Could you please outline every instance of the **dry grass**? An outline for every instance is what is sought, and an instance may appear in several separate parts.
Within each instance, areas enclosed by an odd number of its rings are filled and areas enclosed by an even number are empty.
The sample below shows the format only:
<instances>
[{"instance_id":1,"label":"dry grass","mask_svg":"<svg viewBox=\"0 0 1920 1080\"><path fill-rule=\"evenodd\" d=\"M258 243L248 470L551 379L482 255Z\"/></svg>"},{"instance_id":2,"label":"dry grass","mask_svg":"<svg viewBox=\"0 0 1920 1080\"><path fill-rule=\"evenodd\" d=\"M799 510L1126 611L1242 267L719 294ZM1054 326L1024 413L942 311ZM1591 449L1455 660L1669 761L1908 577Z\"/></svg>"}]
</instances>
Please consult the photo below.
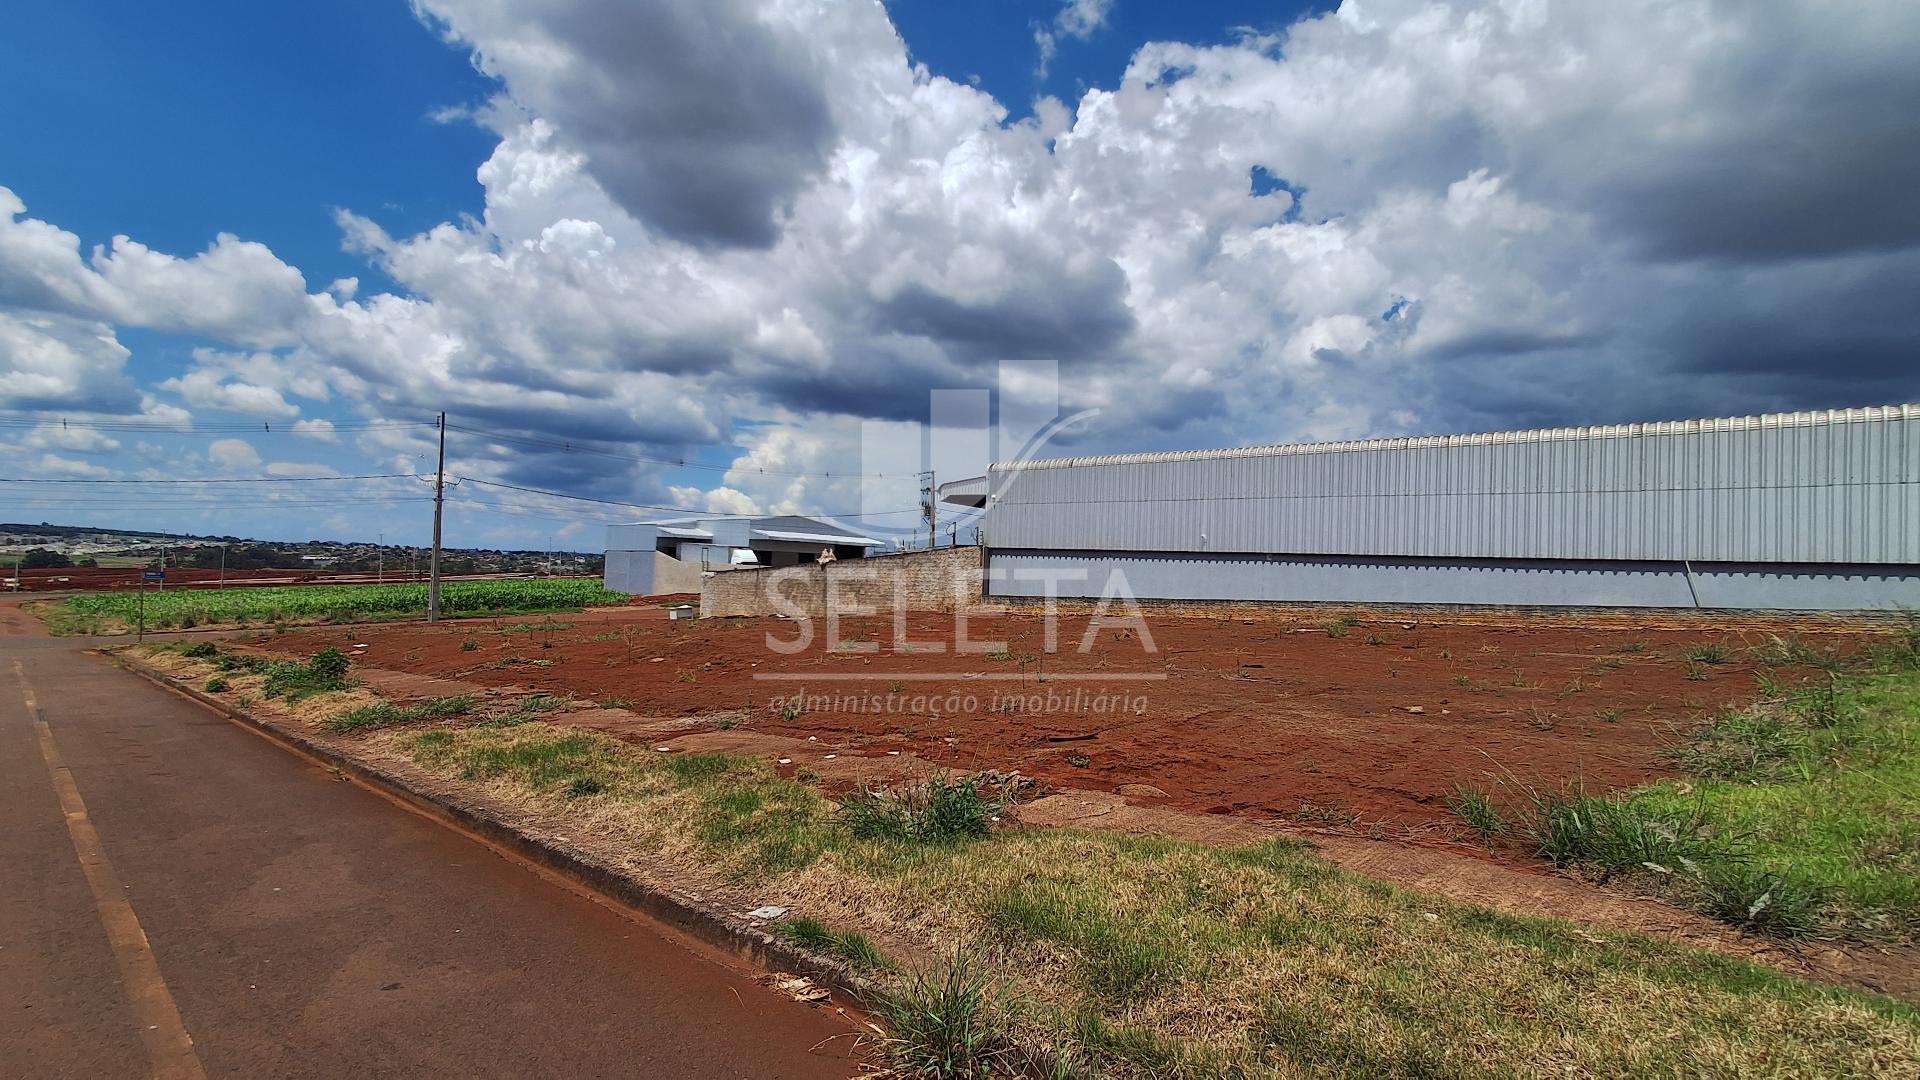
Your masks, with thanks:
<instances>
[{"instance_id":1,"label":"dry grass","mask_svg":"<svg viewBox=\"0 0 1920 1080\"><path fill-rule=\"evenodd\" d=\"M901 967L933 967L958 954L983 967L993 1043L1028 1070L1116 1076L1288 1076L1441 1073L1469 1075L1920 1074L1920 1012L1885 999L1819 987L1721 956L1549 920L1519 919L1417 895L1336 869L1307 850L1283 842L1228 850L1162 839L1062 830L1000 831L981 841L933 844L855 837L819 790L778 776L765 761L718 756L666 755L536 721L490 727L460 720L358 736L355 752L405 763L521 819L548 826L643 877L706 877L843 932L868 936ZM325 694L302 705L337 713L352 694Z\"/></svg>"},{"instance_id":2,"label":"dry grass","mask_svg":"<svg viewBox=\"0 0 1920 1080\"><path fill-rule=\"evenodd\" d=\"M380 735L374 740L444 778L475 784L489 797L552 821L643 868L660 860L684 869L705 867L820 922L890 943L914 942L910 965L966 947L994 976L996 1025L1015 1046L1042 1047L1113 1076L1571 1072L1602 1074L1765 1071L1802 1074L1920 1069L1920 1022L1913 1011L1890 1002L1815 987L1745 964L1636 937L1504 916L1422 897L1335 869L1307 851L1283 844L1225 850L1173 841L1060 830L1013 831L961 846L858 840L838 825L831 802L754 760L655 756L591 734L529 723L510 729L453 729ZM585 777L589 795L569 790Z\"/></svg>"}]
</instances>

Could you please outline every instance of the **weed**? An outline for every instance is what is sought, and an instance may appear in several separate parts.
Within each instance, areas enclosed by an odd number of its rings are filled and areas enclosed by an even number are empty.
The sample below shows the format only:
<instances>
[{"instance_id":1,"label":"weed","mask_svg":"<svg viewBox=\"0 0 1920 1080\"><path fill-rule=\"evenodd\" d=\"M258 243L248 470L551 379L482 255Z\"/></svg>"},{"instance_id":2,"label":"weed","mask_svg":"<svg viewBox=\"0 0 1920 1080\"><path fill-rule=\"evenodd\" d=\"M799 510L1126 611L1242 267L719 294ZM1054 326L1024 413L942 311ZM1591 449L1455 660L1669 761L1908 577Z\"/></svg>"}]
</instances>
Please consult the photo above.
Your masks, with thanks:
<instances>
[{"instance_id":1,"label":"weed","mask_svg":"<svg viewBox=\"0 0 1920 1080\"><path fill-rule=\"evenodd\" d=\"M601 794L606 790L605 784L600 780L591 776L577 776L568 781L563 792L567 799L576 799Z\"/></svg>"},{"instance_id":2,"label":"weed","mask_svg":"<svg viewBox=\"0 0 1920 1080\"><path fill-rule=\"evenodd\" d=\"M730 730L738 726L742 721L742 717L737 714L727 714L719 717L715 720L714 725L718 730Z\"/></svg>"},{"instance_id":3,"label":"weed","mask_svg":"<svg viewBox=\"0 0 1920 1080\"><path fill-rule=\"evenodd\" d=\"M603 700L599 703L601 708L606 709L620 709L627 708L632 704L628 699L617 697L611 697Z\"/></svg>"},{"instance_id":4,"label":"weed","mask_svg":"<svg viewBox=\"0 0 1920 1080\"><path fill-rule=\"evenodd\" d=\"M1626 796L1590 796L1577 781L1558 791L1532 792L1515 828L1536 845L1538 854L1561 866L1585 864L1613 873L1645 868L1661 874L1695 866L1701 858L1714 854L1714 849L1698 836L1701 823L1697 812L1685 815L1658 815L1639 806Z\"/></svg>"},{"instance_id":5,"label":"weed","mask_svg":"<svg viewBox=\"0 0 1920 1080\"><path fill-rule=\"evenodd\" d=\"M1668 756L1679 766L1696 775L1720 779L1779 779L1786 775L1787 767L1801 746L1800 731L1789 719L1791 714L1779 708L1757 707L1746 710L1727 711L1687 733L1686 740L1669 749Z\"/></svg>"},{"instance_id":6,"label":"weed","mask_svg":"<svg viewBox=\"0 0 1920 1080\"><path fill-rule=\"evenodd\" d=\"M1337 619L1323 622L1319 624L1329 638L1341 638L1347 635L1351 623Z\"/></svg>"},{"instance_id":7,"label":"weed","mask_svg":"<svg viewBox=\"0 0 1920 1080\"><path fill-rule=\"evenodd\" d=\"M1617 653L1632 654L1643 653L1649 645L1643 639L1621 643L1612 650Z\"/></svg>"},{"instance_id":8,"label":"weed","mask_svg":"<svg viewBox=\"0 0 1920 1080\"><path fill-rule=\"evenodd\" d=\"M783 721L791 722L795 720L805 712L805 706L797 698L783 703L778 711L780 716Z\"/></svg>"},{"instance_id":9,"label":"weed","mask_svg":"<svg viewBox=\"0 0 1920 1080\"><path fill-rule=\"evenodd\" d=\"M910 973L893 992L880 999L876 1010L890 1031L882 1049L897 1075L940 1080L973 1080L1008 1073L1013 1063L1008 1041L1000 1026L995 1005L995 984L986 966L961 947L952 960L931 973L919 970Z\"/></svg>"},{"instance_id":10,"label":"weed","mask_svg":"<svg viewBox=\"0 0 1920 1080\"><path fill-rule=\"evenodd\" d=\"M1619 669L1624 665L1624 661L1618 657L1606 657L1599 660L1596 664L1596 668L1601 672L1611 672Z\"/></svg>"},{"instance_id":11,"label":"weed","mask_svg":"<svg viewBox=\"0 0 1920 1080\"><path fill-rule=\"evenodd\" d=\"M291 704L316 694L347 689L345 675L349 666L349 659L336 648L328 647L318 651L307 663L272 661L261 664L243 665L255 670L263 669L268 678L262 689L267 698L284 698Z\"/></svg>"},{"instance_id":12,"label":"weed","mask_svg":"<svg viewBox=\"0 0 1920 1080\"><path fill-rule=\"evenodd\" d=\"M382 702L347 711L322 721L320 726L329 733L342 734L383 728L430 719L440 719L469 713L475 707L471 696L449 696L430 700L418 705L404 707Z\"/></svg>"},{"instance_id":13,"label":"weed","mask_svg":"<svg viewBox=\"0 0 1920 1080\"><path fill-rule=\"evenodd\" d=\"M1556 695L1556 700L1563 700L1568 697L1585 692L1586 688L1582 680L1576 678L1566 687Z\"/></svg>"},{"instance_id":14,"label":"weed","mask_svg":"<svg viewBox=\"0 0 1920 1080\"><path fill-rule=\"evenodd\" d=\"M1003 648L985 655L988 660L1006 662L1015 660L1017 655L1009 648Z\"/></svg>"},{"instance_id":15,"label":"weed","mask_svg":"<svg viewBox=\"0 0 1920 1080\"><path fill-rule=\"evenodd\" d=\"M832 931L816 920L805 918L795 918L776 925L776 932L789 941L808 950L841 959L858 971L871 972L893 970L893 965L866 936L852 931Z\"/></svg>"},{"instance_id":16,"label":"weed","mask_svg":"<svg viewBox=\"0 0 1920 1080\"><path fill-rule=\"evenodd\" d=\"M1707 665L1717 665L1725 663L1730 657L1729 651L1723 644L1712 643L1690 647L1682 654L1690 662Z\"/></svg>"},{"instance_id":17,"label":"weed","mask_svg":"<svg viewBox=\"0 0 1920 1080\"><path fill-rule=\"evenodd\" d=\"M1445 800L1449 809L1464 822L1487 838L1503 835L1507 830L1507 824L1494 804L1490 794L1462 783Z\"/></svg>"},{"instance_id":18,"label":"weed","mask_svg":"<svg viewBox=\"0 0 1920 1080\"><path fill-rule=\"evenodd\" d=\"M1609 709L1598 714L1597 718L1602 722L1610 724L1617 723L1622 715L1620 709Z\"/></svg>"},{"instance_id":19,"label":"weed","mask_svg":"<svg viewBox=\"0 0 1920 1080\"><path fill-rule=\"evenodd\" d=\"M1364 640L1365 644L1371 646L1380 646L1386 644L1386 639L1376 634L1369 634Z\"/></svg>"},{"instance_id":20,"label":"weed","mask_svg":"<svg viewBox=\"0 0 1920 1080\"><path fill-rule=\"evenodd\" d=\"M1526 712L1526 720L1529 726L1539 731L1551 731L1555 729L1558 718L1552 714L1542 713L1536 706L1528 706Z\"/></svg>"},{"instance_id":21,"label":"weed","mask_svg":"<svg viewBox=\"0 0 1920 1080\"><path fill-rule=\"evenodd\" d=\"M1463 675L1456 675L1453 682L1462 687L1470 687L1472 684L1472 680L1469 676Z\"/></svg>"},{"instance_id":22,"label":"weed","mask_svg":"<svg viewBox=\"0 0 1920 1080\"><path fill-rule=\"evenodd\" d=\"M182 655L189 658L208 659L219 655L219 651L216 645L210 642L202 642L190 645L182 650Z\"/></svg>"},{"instance_id":23,"label":"weed","mask_svg":"<svg viewBox=\"0 0 1920 1080\"><path fill-rule=\"evenodd\" d=\"M1686 663L1686 671L1685 678L1691 681L1707 681L1710 677L1710 673L1704 665L1697 661L1689 659Z\"/></svg>"},{"instance_id":24,"label":"weed","mask_svg":"<svg viewBox=\"0 0 1920 1080\"><path fill-rule=\"evenodd\" d=\"M1707 914L1751 932L1784 939L1795 939L1807 936L1818 928L1821 910L1827 899L1822 890L1774 872L1760 869L1740 862L1713 865L1702 877L1704 895L1701 907Z\"/></svg>"},{"instance_id":25,"label":"weed","mask_svg":"<svg viewBox=\"0 0 1920 1080\"><path fill-rule=\"evenodd\" d=\"M214 676L208 680L204 687L208 693L220 693L228 691L231 687L230 681L221 676Z\"/></svg>"},{"instance_id":26,"label":"weed","mask_svg":"<svg viewBox=\"0 0 1920 1080\"><path fill-rule=\"evenodd\" d=\"M841 817L854 836L867 839L886 839L926 843L945 843L986 837L999 806L981 794L977 781L971 778L954 779L938 774L923 783L890 791L878 791L864 787L849 797L841 805Z\"/></svg>"},{"instance_id":27,"label":"weed","mask_svg":"<svg viewBox=\"0 0 1920 1080\"><path fill-rule=\"evenodd\" d=\"M1068 755L1067 761L1070 766L1077 768L1086 768L1090 763L1090 757L1080 754Z\"/></svg>"},{"instance_id":28,"label":"weed","mask_svg":"<svg viewBox=\"0 0 1920 1080\"><path fill-rule=\"evenodd\" d=\"M464 652L469 652L478 651L481 647L479 642L476 638L469 636L463 642L460 649Z\"/></svg>"}]
</instances>

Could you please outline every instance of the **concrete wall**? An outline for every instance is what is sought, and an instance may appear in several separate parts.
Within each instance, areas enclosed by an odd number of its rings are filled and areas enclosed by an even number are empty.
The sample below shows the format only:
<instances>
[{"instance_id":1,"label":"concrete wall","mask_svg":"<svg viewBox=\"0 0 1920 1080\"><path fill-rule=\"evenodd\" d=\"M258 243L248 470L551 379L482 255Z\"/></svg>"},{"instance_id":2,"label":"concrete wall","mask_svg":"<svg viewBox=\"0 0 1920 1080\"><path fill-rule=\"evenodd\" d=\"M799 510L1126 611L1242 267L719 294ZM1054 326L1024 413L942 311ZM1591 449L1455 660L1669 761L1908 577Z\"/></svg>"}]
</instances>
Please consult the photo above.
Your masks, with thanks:
<instances>
[{"instance_id":1,"label":"concrete wall","mask_svg":"<svg viewBox=\"0 0 1920 1080\"><path fill-rule=\"evenodd\" d=\"M982 549L968 546L833 562L773 569L740 569L707 577L701 586L701 613L703 617L767 615L825 614L830 600L838 613L890 612L903 605L906 610L949 611L958 603L970 604L981 596Z\"/></svg>"},{"instance_id":2,"label":"concrete wall","mask_svg":"<svg viewBox=\"0 0 1920 1080\"><path fill-rule=\"evenodd\" d=\"M695 593L701 591L701 568L696 564L683 563L664 553L649 550L635 551L610 550L606 554L604 582L608 589L640 596Z\"/></svg>"},{"instance_id":3,"label":"concrete wall","mask_svg":"<svg viewBox=\"0 0 1920 1080\"><path fill-rule=\"evenodd\" d=\"M1833 611L1920 609L1920 566L1515 560L1294 555L1245 556L1186 553L1126 554L994 550L990 555L986 593L992 597L1042 597L1049 573L1056 577L1055 596L1098 598L1111 587L1139 599L1508 606Z\"/></svg>"}]
</instances>

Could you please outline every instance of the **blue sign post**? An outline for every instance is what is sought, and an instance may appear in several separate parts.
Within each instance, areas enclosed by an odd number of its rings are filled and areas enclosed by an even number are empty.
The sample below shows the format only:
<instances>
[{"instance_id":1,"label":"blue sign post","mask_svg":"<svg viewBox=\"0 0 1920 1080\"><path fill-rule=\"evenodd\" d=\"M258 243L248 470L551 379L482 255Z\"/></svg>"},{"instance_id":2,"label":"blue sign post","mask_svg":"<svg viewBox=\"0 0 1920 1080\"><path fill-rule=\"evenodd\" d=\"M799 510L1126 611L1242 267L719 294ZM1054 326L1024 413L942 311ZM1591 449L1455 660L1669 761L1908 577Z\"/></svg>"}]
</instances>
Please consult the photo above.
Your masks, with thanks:
<instances>
[{"instance_id":1,"label":"blue sign post","mask_svg":"<svg viewBox=\"0 0 1920 1080\"><path fill-rule=\"evenodd\" d=\"M165 568L157 570L146 570L142 572L141 583L138 589L139 598L138 605L137 641L144 641L144 599L146 583L164 583L165 577Z\"/></svg>"}]
</instances>

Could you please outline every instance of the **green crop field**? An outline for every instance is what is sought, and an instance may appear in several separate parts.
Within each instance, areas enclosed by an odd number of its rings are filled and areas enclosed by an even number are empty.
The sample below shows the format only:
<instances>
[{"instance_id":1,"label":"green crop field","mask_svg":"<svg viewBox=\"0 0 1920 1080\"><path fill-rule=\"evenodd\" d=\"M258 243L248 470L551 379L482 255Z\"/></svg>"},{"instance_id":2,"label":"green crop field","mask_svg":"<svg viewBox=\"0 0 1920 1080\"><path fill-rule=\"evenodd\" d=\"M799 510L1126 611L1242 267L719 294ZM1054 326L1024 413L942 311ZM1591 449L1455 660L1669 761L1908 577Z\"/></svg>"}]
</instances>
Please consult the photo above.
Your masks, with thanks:
<instances>
[{"instance_id":1,"label":"green crop field","mask_svg":"<svg viewBox=\"0 0 1920 1080\"><path fill-rule=\"evenodd\" d=\"M354 622L425 616L428 588L423 584L241 588L225 590L178 589L149 591L144 594L145 624L148 629L184 629L198 626L267 625L275 623ZM627 594L608 591L595 579L538 579L454 582L443 585L441 610L448 617L557 611L629 603ZM112 633L133 627L138 618L143 596L128 592L78 595L46 609L47 623L57 633Z\"/></svg>"}]
</instances>

